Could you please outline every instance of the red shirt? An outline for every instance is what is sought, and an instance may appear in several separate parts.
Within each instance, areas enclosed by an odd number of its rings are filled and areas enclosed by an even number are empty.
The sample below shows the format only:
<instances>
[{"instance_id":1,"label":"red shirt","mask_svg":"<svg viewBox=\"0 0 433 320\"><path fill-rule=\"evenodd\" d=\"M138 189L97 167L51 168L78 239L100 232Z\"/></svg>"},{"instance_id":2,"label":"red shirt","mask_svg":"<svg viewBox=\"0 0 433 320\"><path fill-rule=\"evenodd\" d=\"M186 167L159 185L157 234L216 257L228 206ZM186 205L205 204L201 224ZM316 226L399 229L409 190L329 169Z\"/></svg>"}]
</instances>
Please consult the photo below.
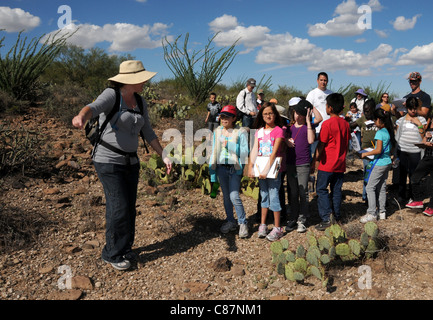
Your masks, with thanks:
<instances>
[{"instance_id":1,"label":"red shirt","mask_svg":"<svg viewBox=\"0 0 433 320\"><path fill-rule=\"evenodd\" d=\"M320 157L320 162L318 170L329 172L344 173L346 170L346 158L350 135L350 130L348 122L346 120L339 117L331 117L331 118L323 122L319 139L325 145Z\"/></svg>"}]
</instances>

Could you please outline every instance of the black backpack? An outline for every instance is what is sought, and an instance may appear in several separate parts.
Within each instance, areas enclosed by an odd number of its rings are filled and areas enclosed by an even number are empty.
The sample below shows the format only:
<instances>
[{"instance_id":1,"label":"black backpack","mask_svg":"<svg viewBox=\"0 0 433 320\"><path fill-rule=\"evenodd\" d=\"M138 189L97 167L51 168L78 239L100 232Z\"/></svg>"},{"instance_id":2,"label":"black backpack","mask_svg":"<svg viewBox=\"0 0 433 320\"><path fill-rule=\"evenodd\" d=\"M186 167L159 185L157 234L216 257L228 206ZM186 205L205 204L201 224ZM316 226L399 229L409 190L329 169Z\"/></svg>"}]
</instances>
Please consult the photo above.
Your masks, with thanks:
<instances>
[{"instance_id":1,"label":"black backpack","mask_svg":"<svg viewBox=\"0 0 433 320\"><path fill-rule=\"evenodd\" d=\"M96 146L100 143L112 151L126 156L134 156L133 154L125 152L116 148L101 140L102 135L108 123L113 117L116 113L120 111L120 93L119 89L115 89L116 94L116 98L115 103L112 109L100 127L99 116L91 119L86 123L85 128L85 134L89 141L94 146L93 150L95 150ZM134 93L137 102L140 110L140 114L143 115L143 105L142 100L140 94ZM140 130L140 136L142 137L146 153L149 153L145 140L143 133Z\"/></svg>"}]
</instances>

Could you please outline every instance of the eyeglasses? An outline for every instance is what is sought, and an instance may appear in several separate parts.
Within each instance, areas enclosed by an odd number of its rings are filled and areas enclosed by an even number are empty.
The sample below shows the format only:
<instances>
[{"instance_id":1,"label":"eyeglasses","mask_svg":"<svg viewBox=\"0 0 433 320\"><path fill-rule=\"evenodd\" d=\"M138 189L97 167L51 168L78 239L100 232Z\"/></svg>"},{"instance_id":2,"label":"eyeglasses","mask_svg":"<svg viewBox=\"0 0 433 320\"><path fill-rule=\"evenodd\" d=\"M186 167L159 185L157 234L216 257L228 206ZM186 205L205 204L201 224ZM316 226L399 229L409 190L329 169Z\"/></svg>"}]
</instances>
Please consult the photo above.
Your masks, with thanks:
<instances>
[{"instance_id":1,"label":"eyeglasses","mask_svg":"<svg viewBox=\"0 0 433 320\"><path fill-rule=\"evenodd\" d=\"M274 116L274 113L263 113L264 118L265 117L270 116L270 117Z\"/></svg>"}]
</instances>

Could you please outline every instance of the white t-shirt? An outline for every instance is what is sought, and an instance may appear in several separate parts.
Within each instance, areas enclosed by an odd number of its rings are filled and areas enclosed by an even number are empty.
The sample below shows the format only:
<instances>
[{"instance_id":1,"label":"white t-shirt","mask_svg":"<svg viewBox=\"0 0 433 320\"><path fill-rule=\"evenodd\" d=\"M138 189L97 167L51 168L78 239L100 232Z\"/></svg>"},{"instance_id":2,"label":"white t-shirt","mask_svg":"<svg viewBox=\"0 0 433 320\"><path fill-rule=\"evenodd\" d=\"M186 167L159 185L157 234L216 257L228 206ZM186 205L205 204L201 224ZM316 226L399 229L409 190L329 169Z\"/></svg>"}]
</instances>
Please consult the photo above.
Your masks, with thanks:
<instances>
[{"instance_id":1,"label":"white t-shirt","mask_svg":"<svg viewBox=\"0 0 433 320\"><path fill-rule=\"evenodd\" d=\"M319 111L323 118L323 120L316 128L316 133L319 133L321 129L322 124L324 121L329 119L330 117L326 112L326 99L328 95L334 93L330 90L327 90L323 91L318 88L316 88L311 91L308 94L306 98L315 108Z\"/></svg>"}]
</instances>

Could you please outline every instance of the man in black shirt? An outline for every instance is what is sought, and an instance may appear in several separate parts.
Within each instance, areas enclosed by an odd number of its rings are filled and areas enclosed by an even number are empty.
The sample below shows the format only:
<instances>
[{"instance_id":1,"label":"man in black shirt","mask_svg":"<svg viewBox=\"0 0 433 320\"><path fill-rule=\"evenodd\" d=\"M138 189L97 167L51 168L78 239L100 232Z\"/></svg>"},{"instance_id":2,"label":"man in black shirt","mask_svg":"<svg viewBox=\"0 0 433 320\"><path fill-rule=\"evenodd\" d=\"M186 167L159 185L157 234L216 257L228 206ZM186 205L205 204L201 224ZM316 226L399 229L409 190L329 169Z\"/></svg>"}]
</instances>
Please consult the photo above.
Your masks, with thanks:
<instances>
[{"instance_id":1,"label":"man in black shirt","mask_svg":"<svg viewBox=\"0 0 433 320\"><path fill-rule=\"evenodd\" d=\"M419 72L412 72L409 76L408 78L409 82L412 92L405 96L404 99L407 99L413 96L414 97L420 99L422 103L421 110L418 111L418 116L422 116L428 120L428 119L431 115L431 99L430 95L429 95L420 89L420 86L422 81L422 77Z\"/></svg>"}]
</instances>

